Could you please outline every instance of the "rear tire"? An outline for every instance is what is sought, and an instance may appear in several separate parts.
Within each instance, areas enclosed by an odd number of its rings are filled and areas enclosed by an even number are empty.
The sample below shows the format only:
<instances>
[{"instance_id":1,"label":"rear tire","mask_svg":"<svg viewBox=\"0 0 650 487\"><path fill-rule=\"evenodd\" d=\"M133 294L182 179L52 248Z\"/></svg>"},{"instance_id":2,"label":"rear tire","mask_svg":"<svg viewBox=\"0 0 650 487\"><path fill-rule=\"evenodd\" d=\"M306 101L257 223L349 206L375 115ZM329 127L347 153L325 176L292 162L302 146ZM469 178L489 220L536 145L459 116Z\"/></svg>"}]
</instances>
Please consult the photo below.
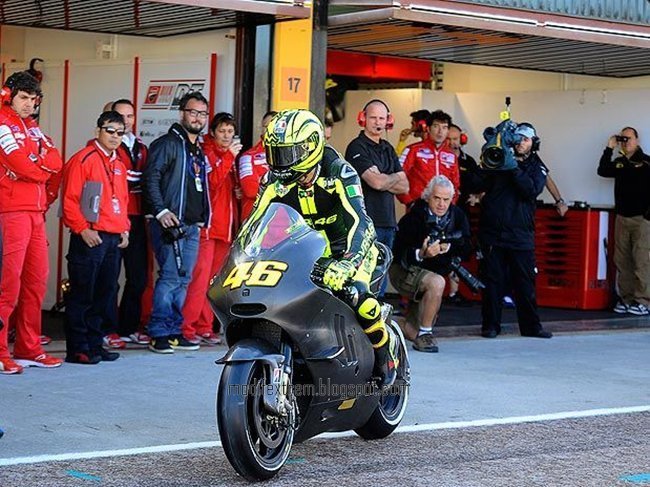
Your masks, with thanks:
<instances>
[{"instance_id":1,"label":"rear tire","mask_svg":"<svg viewBox=\"0 0 650 487\"><path fill-rule=\"evenodd\" d=\"M293 441L294 429L266 410L262 403L262 393L268 382L263 365L259 362L236 362L225 365L218 388L216 414L220 438L227 458L238 474L250 481L267 480L276 475L288 458ZM293 417L289 416L289 424L293 424Z\"/></svg>"},{"instance_id":2,"label":"rear tire","mask_svg":"<svg viewBox=\"0 0 650 487\"><path fill-rule=\"evenodd\" d=\"M355 429L355 432L364 439L371 440L384 438L390 435L397 427L401 421L408 405L410 382L410 369L406 344L404 337L398 325L392 320L390 326L398 337L399 345L399 354L400 364L398 368L398 374L394 384L387 391L382 391L379 403L377 407L367 422L362 427Z\"/></svg>"}]
</instances>

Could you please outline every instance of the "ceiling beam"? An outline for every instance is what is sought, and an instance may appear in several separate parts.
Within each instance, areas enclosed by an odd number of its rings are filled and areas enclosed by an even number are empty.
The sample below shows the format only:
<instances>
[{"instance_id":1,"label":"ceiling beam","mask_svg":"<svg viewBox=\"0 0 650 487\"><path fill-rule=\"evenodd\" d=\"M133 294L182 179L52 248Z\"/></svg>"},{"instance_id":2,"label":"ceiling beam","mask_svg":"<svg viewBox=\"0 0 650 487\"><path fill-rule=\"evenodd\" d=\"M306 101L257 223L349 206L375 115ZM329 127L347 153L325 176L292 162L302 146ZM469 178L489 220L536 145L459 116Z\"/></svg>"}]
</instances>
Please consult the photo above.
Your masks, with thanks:
<instances>
[{"instance_id":1,"label":"ceiling beam","mask_svg":"<svg viewBox=\"0 0 650 487\"><path fill-rule=\"evenodd\" d=\"M220 10L231 10L243 12L285 16L299 18L309 18L311 9L302 2L297 1L289 2L277 2L258 0L145 0L149 2L208 8Z\"/></svg>"}]
</instances>

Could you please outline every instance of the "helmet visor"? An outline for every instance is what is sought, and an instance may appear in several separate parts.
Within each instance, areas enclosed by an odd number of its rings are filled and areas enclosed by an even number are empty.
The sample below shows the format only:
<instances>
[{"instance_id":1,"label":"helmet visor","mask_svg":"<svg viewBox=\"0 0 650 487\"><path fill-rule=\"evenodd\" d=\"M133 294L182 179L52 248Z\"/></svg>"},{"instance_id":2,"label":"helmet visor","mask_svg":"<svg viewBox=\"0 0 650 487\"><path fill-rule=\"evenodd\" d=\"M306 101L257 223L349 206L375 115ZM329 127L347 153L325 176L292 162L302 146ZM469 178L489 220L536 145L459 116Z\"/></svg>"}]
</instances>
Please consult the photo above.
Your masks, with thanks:
<instances>
[{"instance_id":1,"label":"helmet visor","mask_svg":"<svg viewBox=\"0 0 650 487\"><path fill-rule=\"evenodd\" d=\"M288 169L296 165L309 155L309 149L308 144L299 144L295 145L289 145L267 146L266 149L267 162L272 169L279 170Z\"/></svg>"}]
</instances>

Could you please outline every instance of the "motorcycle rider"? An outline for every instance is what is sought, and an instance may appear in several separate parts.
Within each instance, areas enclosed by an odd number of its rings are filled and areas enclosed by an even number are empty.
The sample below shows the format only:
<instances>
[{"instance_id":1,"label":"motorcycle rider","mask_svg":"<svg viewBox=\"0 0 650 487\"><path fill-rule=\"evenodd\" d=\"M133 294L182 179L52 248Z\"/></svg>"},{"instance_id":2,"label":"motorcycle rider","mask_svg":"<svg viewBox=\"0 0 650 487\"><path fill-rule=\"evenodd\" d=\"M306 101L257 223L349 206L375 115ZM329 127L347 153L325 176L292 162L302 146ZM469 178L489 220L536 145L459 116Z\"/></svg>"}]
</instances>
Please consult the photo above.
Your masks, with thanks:
<instances>
[{"instance_id":1,"label":"motorcycle rider","mask_svg":"<svg viewBox=\"0 0 650 487\"><path fill-rule=\"evenodd\" d=\"M323 276L323 283L334 292L341 291L349 281L360 291L356 305L349 303L354 309L359 322L372 344L375 354L375 373L380 377L383 388L392 385L396 377L399 361L396 356L397 338L382 319L381 304L370 290L370 280L377 261L378 249L374 244L376 236L372 222L366 213L359 176L353 168L341 158L324 157L325 138L323 124L312 112L302 109L281 111L271 119L264 135L264 144L270 171L264 181L251 215L239 235L244 235L251 224L260 218L271 203L278 202L291 206L303 216L307 224L325 236L329 244L324 257L330 258Z\"/></svg>"}]
</instances>

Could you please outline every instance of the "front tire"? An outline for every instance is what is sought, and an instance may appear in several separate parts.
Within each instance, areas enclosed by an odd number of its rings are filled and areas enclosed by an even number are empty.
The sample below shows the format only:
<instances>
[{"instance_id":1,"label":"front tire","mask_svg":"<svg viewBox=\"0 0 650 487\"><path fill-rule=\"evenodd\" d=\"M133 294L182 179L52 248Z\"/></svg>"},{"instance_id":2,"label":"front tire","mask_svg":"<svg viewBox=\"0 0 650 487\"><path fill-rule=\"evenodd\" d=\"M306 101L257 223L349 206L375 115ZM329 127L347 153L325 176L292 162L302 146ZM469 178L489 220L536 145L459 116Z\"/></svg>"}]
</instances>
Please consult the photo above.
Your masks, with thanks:
<instances>
[{"instance_id":1,"label":"front tire","mask_svg":"<svg viewBox=\"0 0 650 487\"><path fill-rule=\"evenodd\" d=\"M238 474L250 481L267 480L276 475L288 458L294 438L293 417L281 418L272 415L263 407L262 394L269 381L263 365L259 362L252 361L226 364L224 368L218 388L216 413L220 438L227 458Z\"/></svg>"},{"instance_id":2,"label":"front tire","mask_svg":"<svg viewBox=\"0 0 650 487\"><path fill-rule=\"evenodd\" d=\"M400 364L398 368L398 374L394 384L386 391L380 391L381 397L378 405L368 421L361 427L356 429L355 432L364 439L369 440L379 439L387 437L397 428L403 417L408 404L410 384L410 368L408 357L406 342L399 326L394 321L390 321L390 326L397 335L399 343L399 356Z\"/></svg>"}]
</instances>

